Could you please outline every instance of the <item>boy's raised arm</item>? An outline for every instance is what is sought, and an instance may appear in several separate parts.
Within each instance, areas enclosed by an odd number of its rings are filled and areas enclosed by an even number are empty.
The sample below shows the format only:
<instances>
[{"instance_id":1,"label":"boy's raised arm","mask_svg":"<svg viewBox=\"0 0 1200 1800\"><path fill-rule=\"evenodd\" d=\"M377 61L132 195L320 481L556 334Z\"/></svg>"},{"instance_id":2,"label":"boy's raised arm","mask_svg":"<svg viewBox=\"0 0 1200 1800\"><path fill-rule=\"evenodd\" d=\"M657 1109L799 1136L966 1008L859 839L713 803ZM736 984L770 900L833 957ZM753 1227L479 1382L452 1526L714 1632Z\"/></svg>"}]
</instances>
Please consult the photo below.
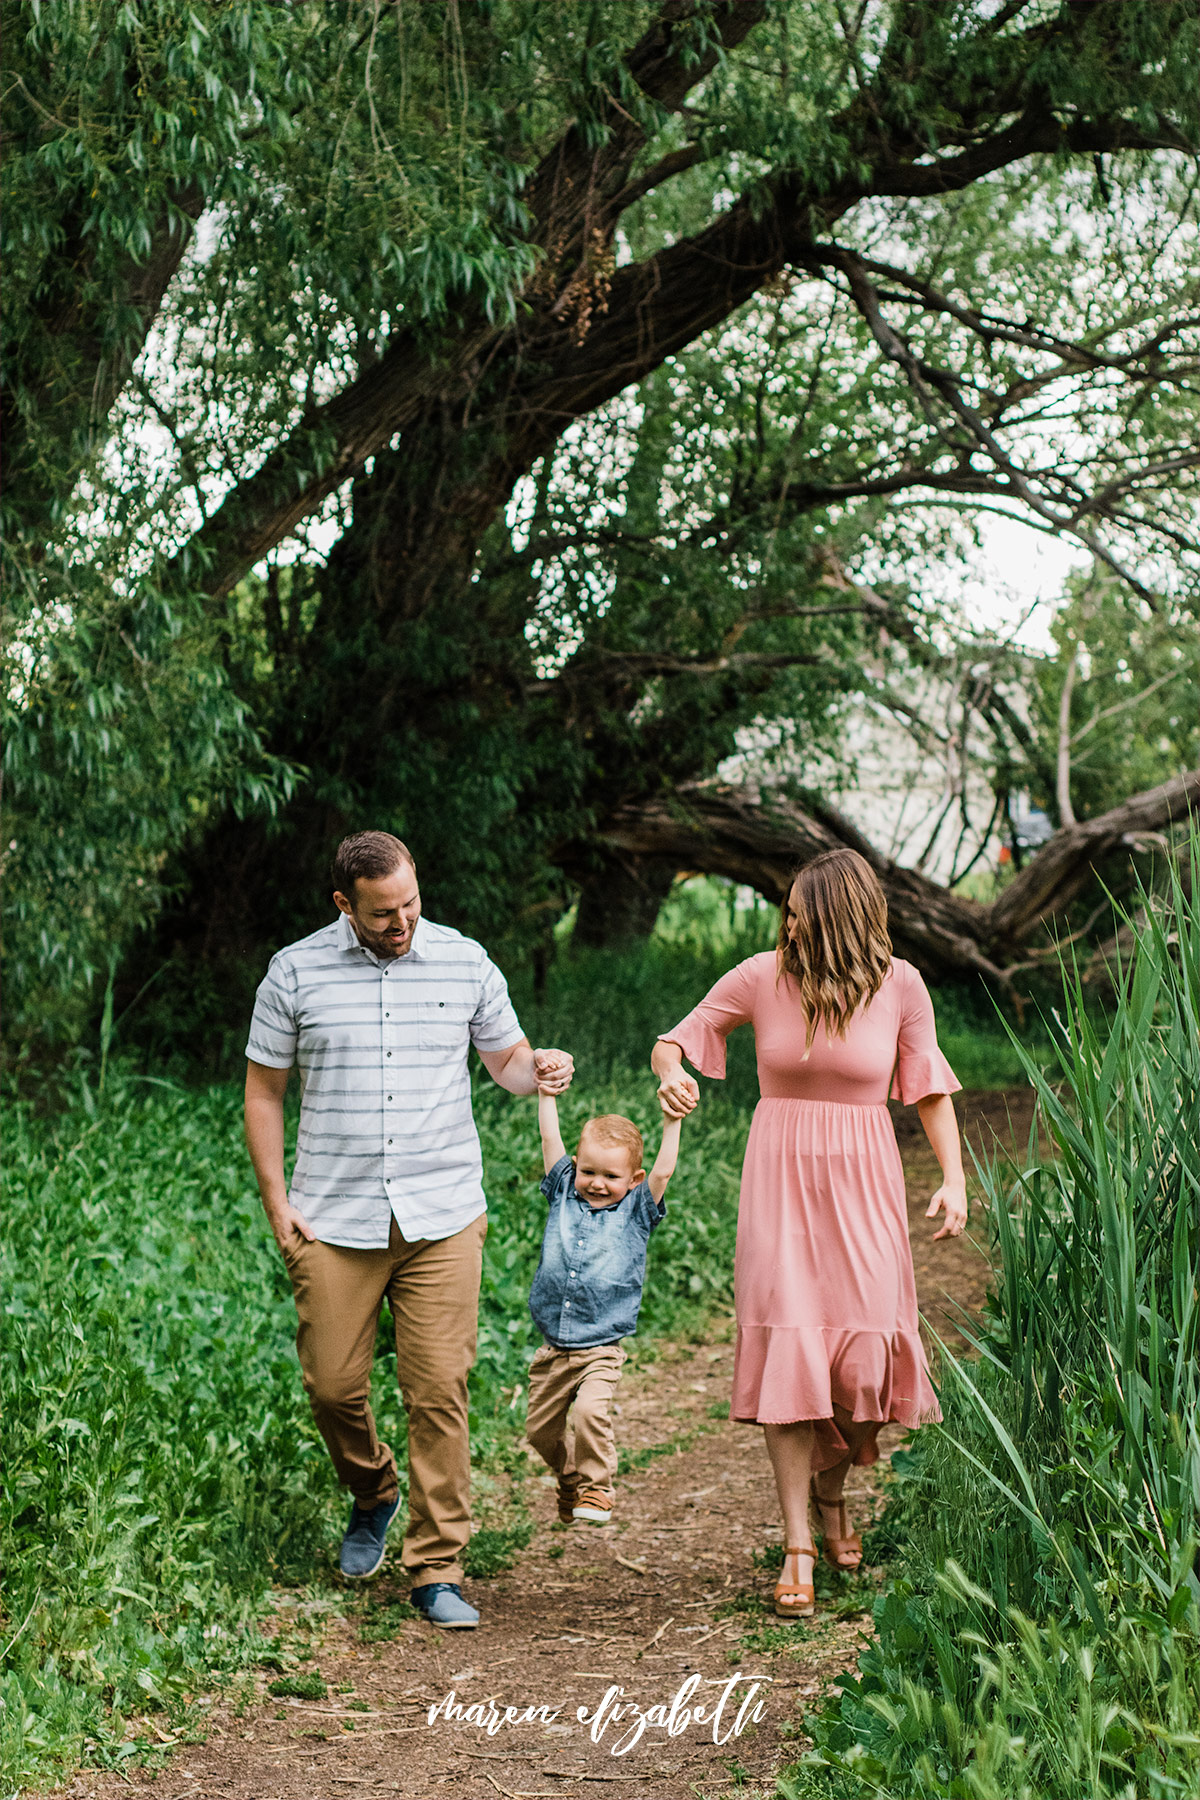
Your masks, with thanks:
<instances>
[{"instance_id":1,"label":"boy's raised arm","mask_svg":"<svg viewBox=\"0 0 1200 1800\"><path fill-rule=\"evenodd\" d=\"M544 1170L547 1174L566 1153L559 1124L556 1098L555 1094L538 1089L538 1119L543 1151Z\"/></svg>"},{"instance_id":2,"label":"boy's raised arm","mask_svg":"<svg viewBox=\"0 0 1200 1800\"><path fill-rule=\"evenodd\" d=\"M664 1107L664 1122L662 1139L656 1160L648 1178L648 1184L655 1202L660 1202L676 1166L679 1148L682 1121L680 1117L670 1115Z\"/></svg>"}]
</instances>

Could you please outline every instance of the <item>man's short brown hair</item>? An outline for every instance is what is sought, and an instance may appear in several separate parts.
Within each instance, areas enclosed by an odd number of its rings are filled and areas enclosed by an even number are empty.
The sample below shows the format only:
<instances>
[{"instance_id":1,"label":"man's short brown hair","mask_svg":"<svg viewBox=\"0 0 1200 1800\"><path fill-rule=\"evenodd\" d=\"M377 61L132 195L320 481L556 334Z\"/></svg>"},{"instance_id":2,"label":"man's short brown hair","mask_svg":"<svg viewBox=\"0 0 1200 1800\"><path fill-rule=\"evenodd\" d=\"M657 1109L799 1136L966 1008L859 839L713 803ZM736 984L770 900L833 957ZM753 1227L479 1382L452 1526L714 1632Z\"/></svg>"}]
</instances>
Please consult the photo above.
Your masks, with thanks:
<instances>
[{"instance_id":1,"label":"man's short brown hair","mask_svg":"<svg viewBox=\"0 0 1200 1800\"><path fill-rule=\"evenodd\" d=\"M415 860L406 845L394 835L380 831L364 831L344 838L338 846L332 865L333 890L353 900L355 883L359 878L376 879L391 874L404 863L415 869Z\"/></svg>"},{"instance_id":2,"label":"man's short brown hair","mask_svg":"<svg viewBox=\"0 0 1200 1800\"><path fill-rule=\"evenodd\" d=\"M590 1132L602 1142L622 1147L628 1151L632 1159L631 1170L636 1170L643 1166L644 1151L642 1134L632 1121L621 1115L601 1115L588 1120L583 1127L580 1134L581 1143L585 1132Z\"/></svg>"}]
</instances>

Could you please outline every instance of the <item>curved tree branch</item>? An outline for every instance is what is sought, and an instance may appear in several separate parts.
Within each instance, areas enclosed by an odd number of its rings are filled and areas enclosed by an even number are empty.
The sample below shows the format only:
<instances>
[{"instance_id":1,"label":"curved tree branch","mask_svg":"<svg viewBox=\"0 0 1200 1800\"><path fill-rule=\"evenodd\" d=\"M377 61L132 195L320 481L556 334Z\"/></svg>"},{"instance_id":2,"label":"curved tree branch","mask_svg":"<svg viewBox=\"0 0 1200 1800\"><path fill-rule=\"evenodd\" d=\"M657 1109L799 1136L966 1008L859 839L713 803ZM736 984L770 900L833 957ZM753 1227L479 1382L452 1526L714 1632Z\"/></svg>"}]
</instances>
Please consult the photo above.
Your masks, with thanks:
<instances>
[{"instance_id":1,"label":"curved tree branch","mask_svg":"<svg viewBox=\"0 0 1200 1800\"><path fill-rule=\"evenodd\" d=\"M1133 849L1140 834L1159 831L1200 806L1199 768L1128 799L1108 813L1057 831L992 904L977 903L881 856L852 825L833 810L790 798L782 792L715 782L689 783L676 792L618 809L602 826L599 836L615 852L674 860L677 868L722 875L754 887L772 901L782 899L793 869L827 850L849 845L866 857L878 875L888 899L890 925L897 950L935 979L982 974L1007 985L1006 965L1016 961L1040 927L1059 914L1086 887L1098 862L1122 845Z\"/></svg>"},{"instance_id":2,"label":"curved tree branch","mask_svg":"<svg viewBox=\"0 0 1200 1800\"><path fill-rule=\"evenodd\" d=\"M603 297L586 318L563 303L574 279L601 278L586 262L592 241L607 245L632 161L646 140L646 127L615 99L610 135L599 151L590 152L574 127L527 184L531 242L544 247L549 263L529 285L530 315L505 328L471 314L433 357L413 333L400 333L375 365L323 405L309 409L258 470L230 493L180 557L184 578L205 593L219 597L325 499L433 404L466 410L487 368L509 384L494 425L499 449L489 478L473 484L482 529L515 479L577 418L599 406L727 317L789 263L805 263L814 253L814 238L866 196L946 194L1027 156L1077 148L1159 147L1175 141L1171 132L1137 134L1124 118L1071 124L1031 110L987 133L960 154L921 163L922 143L869 139L862 145L865 168L825 186L812 182L803 170L784 170L734 203L704 230L603 277ZM675 110L711 62L683 57L672 34L692 13L686 0L669 0L660 19L627 60L628 77L658 106ZM757 0L736 0L722 16L722 47L738 43L762 14ZM1080 525L1073 531L1110 562ZM891 355L897 353L896 335L884 322ZM1016 486L1021 471L1004 470Z\"/></svg>"}]
</instances>

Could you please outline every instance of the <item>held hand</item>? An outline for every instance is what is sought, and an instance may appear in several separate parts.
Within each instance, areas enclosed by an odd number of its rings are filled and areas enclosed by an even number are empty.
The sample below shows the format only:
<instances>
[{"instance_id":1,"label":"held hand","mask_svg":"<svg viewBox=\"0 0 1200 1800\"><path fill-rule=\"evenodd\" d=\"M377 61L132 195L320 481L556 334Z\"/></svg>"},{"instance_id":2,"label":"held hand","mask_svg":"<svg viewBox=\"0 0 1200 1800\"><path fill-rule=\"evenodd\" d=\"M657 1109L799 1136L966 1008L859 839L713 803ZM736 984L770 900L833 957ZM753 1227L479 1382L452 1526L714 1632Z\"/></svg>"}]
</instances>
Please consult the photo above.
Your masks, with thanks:
<instances>
[{"instance_id":1,"label":"held hand","mask_svg":"<svg viewBox=\"0 0 1200 1800\"><path fill-rule=\"evenodd\" d=\"M962 1234L967 1219L968 1209L965 1188L943 1185L933 1196L925 1216L932 1219L943 1208L946 1220L941 1229L934 1233L934 1241L947 1237L956 1237Z\"/></svg>"},{"instance_id":2,"label":"held hand","mask_svg":"<svg viewBox=\"0 0 1200 1800\"><path fill-rule=\"evenodd\" d=\"M698 1104L699 1090L697 1081L680 1067L676 1067L662 1079L658 1092L658 1099L664 1113L671 1118L683 1119Z\"/></svg>"},{"instance_id":3,"label":"held hand","mask_svg":"<svg viewBox=\"0 0 1200 1800\"><path fill-rule=\"evenodd\" d=\"M303 1215L289 1203L285 1203L283 1209L278 1213L272 1215L270 1222L277 1244L281 1251L284 1245L294 1233L299 1233L307 1242L315 1241L315 1232Z\"/></svg>"},{"instance_id":4,"label":"held hand","mask_svg":"<svg viewBox=\"0 0 1200 1800\"><path fill-rule=\"evenodd\" d=\"M569 1053L550 1048L546 1049L536 1049L533 1054L537 1092L555 1095L563 1093L572 1081L574 1069L573 1059Z\"/></svg>"}]
</instances>

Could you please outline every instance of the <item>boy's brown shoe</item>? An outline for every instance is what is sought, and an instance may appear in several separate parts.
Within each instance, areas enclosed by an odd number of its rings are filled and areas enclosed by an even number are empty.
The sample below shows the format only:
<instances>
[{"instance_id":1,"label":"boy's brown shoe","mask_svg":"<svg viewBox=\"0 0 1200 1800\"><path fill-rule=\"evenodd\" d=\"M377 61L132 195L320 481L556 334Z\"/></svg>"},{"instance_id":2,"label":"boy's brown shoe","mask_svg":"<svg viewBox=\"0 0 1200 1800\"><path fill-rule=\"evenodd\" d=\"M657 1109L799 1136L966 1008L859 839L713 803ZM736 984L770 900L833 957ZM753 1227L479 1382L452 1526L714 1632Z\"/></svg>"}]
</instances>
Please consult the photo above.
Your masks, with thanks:
<instances>
[{"instance_id":1,"label":"boy's brown shoe","mask_svg":"<svg viewBox=\"0 0 1200 1800\"><path fill-rule=\"evenodd\" d=\"M578 1493L577 1482L560 1480L557 1487L557 1507L559 1520L566 1524L574 1523L574 1509Z\"/></svg>"},{"instance_id":2,"label":"boy's brown shoe","mask_svg":"<svg viewBox=\"0 0 1200 1800\"><path fill-rule=\"evenodd\" d=\"M612 1517L613 1503L611 1498L600 1490L592 1488L583 1488L577 1494L573 1508L573 1518L599 1524L607 1524Z\"/></svg>"}]
</instances>

